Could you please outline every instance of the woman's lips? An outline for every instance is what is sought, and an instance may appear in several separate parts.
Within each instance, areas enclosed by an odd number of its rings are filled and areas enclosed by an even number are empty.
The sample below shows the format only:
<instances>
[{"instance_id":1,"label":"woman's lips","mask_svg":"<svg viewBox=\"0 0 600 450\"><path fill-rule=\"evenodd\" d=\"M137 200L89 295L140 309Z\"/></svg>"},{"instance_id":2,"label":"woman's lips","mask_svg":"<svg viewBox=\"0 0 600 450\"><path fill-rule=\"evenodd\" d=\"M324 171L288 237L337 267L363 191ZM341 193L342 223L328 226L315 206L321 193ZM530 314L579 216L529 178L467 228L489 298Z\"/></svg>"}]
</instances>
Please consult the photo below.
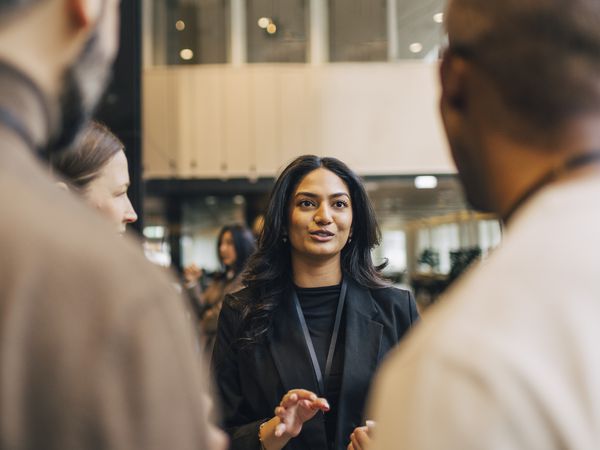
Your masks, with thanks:
<instances>
[{"instance_id":1,"label":"woman's lips","mask_svg":"<svg viewBox=\"0 0 600 450\"><path fill-rule=\"evenodd\" d=\"M329 241L334 238L335 234L329 231L325 230L318 230L309 233L312 239L318 242L325 242Z\"/></svg>"}]
</instances>

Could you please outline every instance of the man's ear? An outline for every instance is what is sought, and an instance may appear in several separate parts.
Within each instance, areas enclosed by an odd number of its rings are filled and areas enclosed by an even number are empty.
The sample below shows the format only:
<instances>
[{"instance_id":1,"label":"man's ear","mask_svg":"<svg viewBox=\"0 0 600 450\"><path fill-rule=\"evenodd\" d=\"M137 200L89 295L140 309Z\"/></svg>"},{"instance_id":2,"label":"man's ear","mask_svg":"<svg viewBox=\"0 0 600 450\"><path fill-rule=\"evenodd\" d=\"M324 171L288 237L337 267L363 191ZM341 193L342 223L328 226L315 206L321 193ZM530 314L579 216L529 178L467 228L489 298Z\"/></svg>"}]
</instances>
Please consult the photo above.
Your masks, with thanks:
<instances>
[{"instance_id":1,"label":"man's ear","mask_svg":"<svg viewBox=\"0 0 600 450\"><path fill-rule=\"evenodd\" d=\"M440 78L442 89L442 101L448 106L455 110L462 111L467 107L467 88L469 72L470 67L469 63L462 58L454 55L451 51L447 51L444 56L440 68Z\"/></svg>"},{"instance_id":2,"label":"man's ear","mask_svg":"<svg viewBox=\"0 0 600 450\"><path fill-rule=\"evenodd\" d=\"M56 183L56 186L60 189L65 190L63 191L68 191L70 190L68 185L64 182L60 181Z\"/></svg>"},{"instance_id":3,"label":"man's ear","mask_svg":"<svg viewBox=\"0 0 600 450\"><path fill-rule=\"evenodd\" d=\"M100 13L102 0L67 0L67 8L69 9L70 15L74 23L78 26L84 28L89 26L97 20Z\"/></svg>"}]
</instances>

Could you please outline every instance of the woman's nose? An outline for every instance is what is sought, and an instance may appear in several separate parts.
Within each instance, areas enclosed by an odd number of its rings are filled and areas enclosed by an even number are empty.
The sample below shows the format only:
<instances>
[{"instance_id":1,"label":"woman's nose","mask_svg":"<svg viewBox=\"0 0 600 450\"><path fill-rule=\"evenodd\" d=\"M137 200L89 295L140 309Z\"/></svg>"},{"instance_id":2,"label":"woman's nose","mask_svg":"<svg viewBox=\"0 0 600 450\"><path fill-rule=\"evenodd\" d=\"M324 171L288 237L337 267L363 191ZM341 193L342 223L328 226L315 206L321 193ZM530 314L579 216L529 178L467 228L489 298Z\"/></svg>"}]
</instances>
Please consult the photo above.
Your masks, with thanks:
<instances>
[{"instance_id":1,"label":"woman's nose","mask_svg":"<svg viewBox=\"0 0 600 450\"><path fill-rule=\"evenodd\" d=\"M133 207L129 198L127 198L128 206L125 216L125 222L128 223L133 223L137 221L138 217Z\"/></svg>"},{"instance_id":2,"label":"woman's nose","mask_svg":"<svg viewBox=\"0 0 600 450\"><path fill-rule=\"evenodd\" d=\"M326 205L322 205L317 211L314 218L315 222L316 223L322 225L326 225L332 222L332 218L329 209Z\"/></svg>"}]
</instances>

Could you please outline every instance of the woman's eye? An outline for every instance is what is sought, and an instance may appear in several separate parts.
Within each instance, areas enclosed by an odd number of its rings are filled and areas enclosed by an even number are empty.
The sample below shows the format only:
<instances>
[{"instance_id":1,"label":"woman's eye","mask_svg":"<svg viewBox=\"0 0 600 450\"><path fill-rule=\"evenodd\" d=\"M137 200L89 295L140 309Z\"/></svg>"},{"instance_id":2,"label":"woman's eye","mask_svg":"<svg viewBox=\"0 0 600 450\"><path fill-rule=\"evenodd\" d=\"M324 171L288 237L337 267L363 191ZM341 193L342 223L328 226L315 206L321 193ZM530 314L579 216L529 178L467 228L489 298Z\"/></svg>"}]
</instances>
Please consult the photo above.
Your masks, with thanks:
<instances>
[{"instance_id":1,"label":"woman's eye","mask_svg":"<svg viewBox=\"0 0 600 450\"><path fill-rule=\"evenodd\" d=\"M308 200L303 200L299 202L299 206L302 207L310 207L314 205L314 203L312 201Z\"/></svg>"},{"instance_id":2,"label":"woman's eye","mask_svg":"<svg viewBox=\"0 0 600 450\"><path fill-rule=\"evenodd\" d=\"M334 206L338 208L344 208L348 206L347 202L339 200L334 203Z\"/></svg>"}]
</instances>

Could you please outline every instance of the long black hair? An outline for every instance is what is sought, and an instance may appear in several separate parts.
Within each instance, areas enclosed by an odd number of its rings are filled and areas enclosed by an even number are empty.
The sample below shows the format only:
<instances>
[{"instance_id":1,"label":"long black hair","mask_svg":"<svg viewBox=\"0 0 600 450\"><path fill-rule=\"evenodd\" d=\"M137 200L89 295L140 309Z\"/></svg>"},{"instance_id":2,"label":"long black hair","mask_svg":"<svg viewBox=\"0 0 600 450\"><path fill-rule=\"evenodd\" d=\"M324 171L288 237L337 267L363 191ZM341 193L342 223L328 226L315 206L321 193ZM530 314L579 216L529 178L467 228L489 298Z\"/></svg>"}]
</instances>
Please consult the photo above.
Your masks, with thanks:
<instances>
[{"instance_id":1,"label":"long black hair","mask_svg":"<svg viewBox=\"0 0 600 450\"><path fill-rule=\"evenodd\" d=\"M250 301L239 302L238 307L242 310L241 342L246 344L258 342L268 331L272 314L281 298L292 285L292 273L290 245L284 238L287 234L290 200L294 191L305 176L316 169L323 168L332 172L341 178L349 189L353 213L352 236L341 251L341 264L343 273L365 287L372 288L380 288L388 285L379 273L385 264L376 268L371 257L371 250L380 243L381 235L373 207L361 180L347 165L335 158L304 155L297 158L287 166L278 178L272 191L262 230L259 236L257 250L250 259L244 277L244 283L251 292Z\"/></svg>"},{"instance_id":2,"label":"long black hair","mask_svg":"<svg viewBox=\"0 0 600 450\"><path fill-rule=\"evenodd\" d=\"M249 258L255 250L256 246L254 237L251 231L245 226L238 224L224 225L219 232L217 243L217 252L218 258L224 272L230 269L233 270L235 276L239 275L244 269ZM236 259L232 267L225 267L220 254L220 248L223 237L226 232L230 232L231 233L236 254Z\"/></svg>"}]
</instances>

